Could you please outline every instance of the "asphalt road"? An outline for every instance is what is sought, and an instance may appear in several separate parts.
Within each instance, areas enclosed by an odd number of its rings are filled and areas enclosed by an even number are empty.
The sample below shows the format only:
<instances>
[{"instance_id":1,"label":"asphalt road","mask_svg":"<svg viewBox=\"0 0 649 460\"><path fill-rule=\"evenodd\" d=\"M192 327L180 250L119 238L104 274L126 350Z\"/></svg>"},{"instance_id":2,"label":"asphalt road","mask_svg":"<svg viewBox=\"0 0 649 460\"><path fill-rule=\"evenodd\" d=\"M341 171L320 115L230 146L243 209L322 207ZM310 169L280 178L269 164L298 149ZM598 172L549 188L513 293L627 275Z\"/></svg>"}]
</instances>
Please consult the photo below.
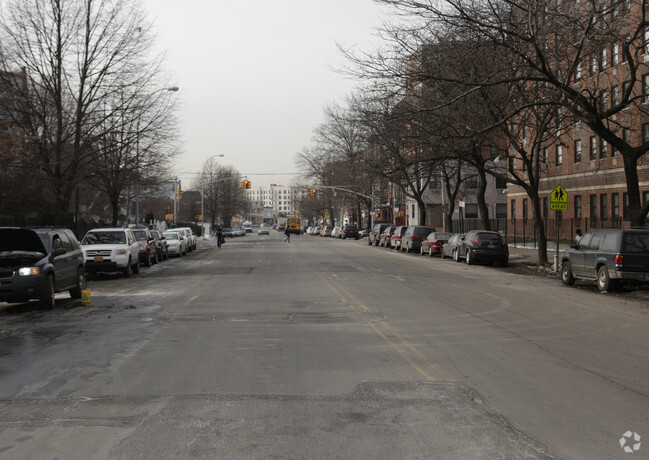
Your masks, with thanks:
<instances>
[{"instance_id":1,"label":"asphalt road","mask_svg":"<svg viewBox=\"0 0 649 460\"><path fill-rule=\"evenodd\" d=\"M229 240L220 250L210 241L200 242L196 253L157 264L128 279L108 276L90 283L92 306L81 306L62 293L54 311L40 311L34 304L0 306L0 458L22 459L163 458L517 458L649 458L649 327L648 304L620 295L603 295L594 290L563 287L557 280L518 275L495 267L473 266L370 247L363 241L298 236L288 245L278 232ZM646 439L633 454L626 454L619 441L628 430Z\"/></svg>"}]
</instances>

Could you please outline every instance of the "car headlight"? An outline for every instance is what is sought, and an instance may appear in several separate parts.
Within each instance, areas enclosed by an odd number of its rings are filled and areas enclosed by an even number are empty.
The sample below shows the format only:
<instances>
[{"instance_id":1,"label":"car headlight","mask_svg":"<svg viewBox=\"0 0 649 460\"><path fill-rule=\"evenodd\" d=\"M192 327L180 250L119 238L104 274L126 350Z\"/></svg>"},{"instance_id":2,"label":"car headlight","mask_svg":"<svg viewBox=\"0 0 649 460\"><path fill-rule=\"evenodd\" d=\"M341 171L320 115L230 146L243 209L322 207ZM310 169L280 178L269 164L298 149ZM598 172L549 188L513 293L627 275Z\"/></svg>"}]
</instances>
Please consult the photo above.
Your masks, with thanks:
<instances>
[{"instance_id":1,"label":"car headlight","mask_svg":"<svg viewBox=\"0 0 649 460\"><path fill-rule=\"evenodd\" d=\"M19 269L19 275L22 276L27 276L38 275L41 273L40 268L36 267L24 267Z\"/></svg>"},{"instance_id":2,"label":"car headlight","mask_svg":"<svg viewBox=\"0 0 649 460\"><path fill-rule=\"evenodd\" d=\"M124 248L120 248L122 249L117 249L116 251L116 255L122 255L126 254L126 249Z\"/></svg>"}]
</instances>

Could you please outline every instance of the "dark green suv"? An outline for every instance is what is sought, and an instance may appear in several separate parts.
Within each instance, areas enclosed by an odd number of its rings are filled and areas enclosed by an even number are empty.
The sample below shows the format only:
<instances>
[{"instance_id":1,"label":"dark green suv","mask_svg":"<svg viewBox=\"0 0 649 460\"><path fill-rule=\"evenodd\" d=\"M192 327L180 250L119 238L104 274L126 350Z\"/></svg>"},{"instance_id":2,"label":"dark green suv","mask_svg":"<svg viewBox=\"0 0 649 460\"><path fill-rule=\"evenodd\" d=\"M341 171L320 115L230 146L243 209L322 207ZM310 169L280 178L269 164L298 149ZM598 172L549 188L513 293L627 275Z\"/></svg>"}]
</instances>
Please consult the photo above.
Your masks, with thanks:
<instances>
[{"instance_id":1,"label":"dark green suv","mask_svg":"<svg viewBox=\"0 0 649 460\"><path fill-rule=\"evenodd\" d=\"M591 231L585 234L578 244L574 243L561 255L561 279L564 285L572 285L576 279L597 281L598 289L603 292L619 288L626 281L634 282L649 283L649 230L603 229Z\"/></svg>"}]
</instances>

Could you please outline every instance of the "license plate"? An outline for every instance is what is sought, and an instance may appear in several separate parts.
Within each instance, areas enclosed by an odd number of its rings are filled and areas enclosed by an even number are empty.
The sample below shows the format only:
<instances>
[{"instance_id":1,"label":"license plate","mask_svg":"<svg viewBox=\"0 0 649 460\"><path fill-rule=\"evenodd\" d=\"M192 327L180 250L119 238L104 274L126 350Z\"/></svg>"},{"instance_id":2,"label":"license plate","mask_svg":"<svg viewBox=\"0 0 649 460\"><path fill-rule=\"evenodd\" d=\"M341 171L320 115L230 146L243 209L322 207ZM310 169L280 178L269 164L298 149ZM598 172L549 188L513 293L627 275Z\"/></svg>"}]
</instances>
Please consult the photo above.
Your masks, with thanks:
<instances>
[{"instance_id":1,"label":"license plate","mask_svg":"<svg viewBox=\"0 0 649 460\"><path fill-rule=\"evenodd\" d=\"M103 257L96 257L92 260L97 263L99 262L103 262Z\"/></svg>"},{"instance_id":2,"label":"license plate","mask_svg":"<svg viewBox=\"0 0 649 460\"><path fill-rule=\"evenodd\" d=\"M489 243L488 248L493 249L496 247L494 244L490 244Z\"/></svg>"}]
</instances>

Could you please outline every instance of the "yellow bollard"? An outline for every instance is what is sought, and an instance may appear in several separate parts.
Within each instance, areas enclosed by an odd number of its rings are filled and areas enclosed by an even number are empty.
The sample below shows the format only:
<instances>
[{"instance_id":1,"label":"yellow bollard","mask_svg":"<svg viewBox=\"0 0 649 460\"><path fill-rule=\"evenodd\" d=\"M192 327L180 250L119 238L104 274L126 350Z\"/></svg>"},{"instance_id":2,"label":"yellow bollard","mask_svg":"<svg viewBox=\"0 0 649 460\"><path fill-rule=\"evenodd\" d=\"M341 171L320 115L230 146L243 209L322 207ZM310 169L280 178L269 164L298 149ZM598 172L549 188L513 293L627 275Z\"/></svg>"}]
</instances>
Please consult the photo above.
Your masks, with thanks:
<instances>
[{"instance_id":1,"label":"yellow bollard","mask_svg":"<svg viewBox=\"0 0 649 460\"><path fill-rule=\"evenodd\" d=\"M82 290L81 303L83 305L90 305L91 303L91 290L89 289L84 289L86 290Z\"/></svg>"}]
</instances>

